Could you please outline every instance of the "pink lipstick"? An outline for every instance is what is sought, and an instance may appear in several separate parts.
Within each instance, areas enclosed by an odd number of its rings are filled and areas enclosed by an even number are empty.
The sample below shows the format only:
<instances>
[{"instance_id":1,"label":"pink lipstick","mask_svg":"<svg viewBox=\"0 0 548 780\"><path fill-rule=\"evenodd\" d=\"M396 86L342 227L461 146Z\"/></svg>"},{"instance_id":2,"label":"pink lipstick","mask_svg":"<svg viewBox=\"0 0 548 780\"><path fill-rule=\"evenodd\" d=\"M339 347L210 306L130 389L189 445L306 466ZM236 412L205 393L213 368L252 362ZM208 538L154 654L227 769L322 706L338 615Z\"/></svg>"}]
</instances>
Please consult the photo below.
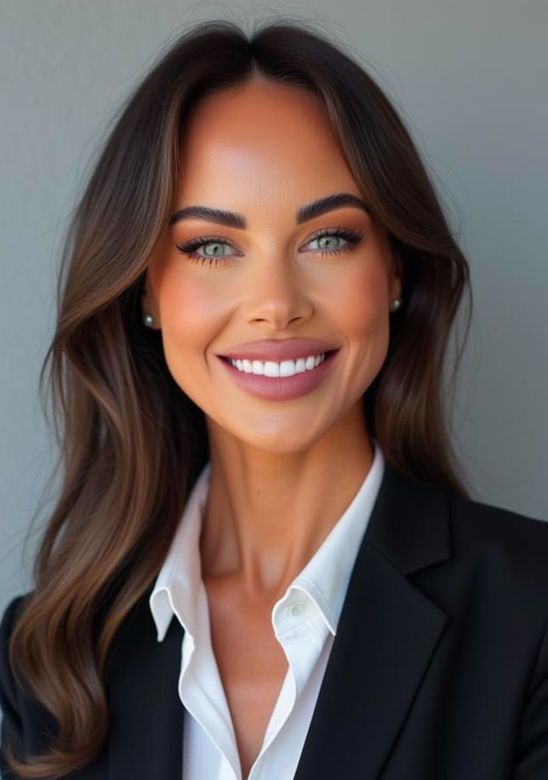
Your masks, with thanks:
<instances>
[{"instance_id":1,"label":"pink lipstick","mask_svg":"<svg viewBox=\"0 0 548 780\"><path fill-rule=\"evenodd\" d=\"M241 370L232 364L229 358L224 356L217 356L228 372L233 381L244 390L257 397L269 400L289 400L310 393L319 386L329 373L339 349L326 351L316 356L313 362L317 363L319 356L322 362L311 368L311 360L302 360L313 353L301 353L303 357L296 360L297 373L290 376L270 376L265 374L279 371L283 374L286 367L290 369L290 363L285 361L279 363L272 361L267 362L248 360L244 364L240 361L240 367L244 367L248 370ZM264 374L253 373L249 370L251 366L264 370Z\"/></svg>"}]
</instances>

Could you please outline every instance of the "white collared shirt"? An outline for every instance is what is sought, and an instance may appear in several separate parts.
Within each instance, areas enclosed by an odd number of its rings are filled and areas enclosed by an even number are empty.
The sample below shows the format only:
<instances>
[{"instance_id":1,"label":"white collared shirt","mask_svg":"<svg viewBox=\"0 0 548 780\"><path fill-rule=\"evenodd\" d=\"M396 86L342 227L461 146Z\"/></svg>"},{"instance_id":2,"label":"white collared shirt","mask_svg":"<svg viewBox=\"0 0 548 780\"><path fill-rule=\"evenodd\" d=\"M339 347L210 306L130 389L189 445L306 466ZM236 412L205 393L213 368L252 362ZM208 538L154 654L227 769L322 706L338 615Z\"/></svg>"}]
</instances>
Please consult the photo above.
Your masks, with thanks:
<instances>
[{"instance_id":1,"label":"white collared shirt","mask_svg":"<svg viewBox=\"0 0 548 780\"><path fill-rule=\"evenodd\" d=\"M288 660L288 669L268 724L260 751L249 772L247 780L290 780L294 776L310 723L332 645L354 562L372 510L384 472L384 456L373 437L374 457L372 465L354 498L310 560L272 608L272 629ZM165 561L157 577L149 602L159 641L163 640L174 614L185 630L182 643L178 693L185 710L182 779L187 780L242 780L239 757L229 708L211 643L207 595L201 575L199 540L204 509L209 487L210 465L208 461L195 483Z\"/></svg>"}]
</instances>

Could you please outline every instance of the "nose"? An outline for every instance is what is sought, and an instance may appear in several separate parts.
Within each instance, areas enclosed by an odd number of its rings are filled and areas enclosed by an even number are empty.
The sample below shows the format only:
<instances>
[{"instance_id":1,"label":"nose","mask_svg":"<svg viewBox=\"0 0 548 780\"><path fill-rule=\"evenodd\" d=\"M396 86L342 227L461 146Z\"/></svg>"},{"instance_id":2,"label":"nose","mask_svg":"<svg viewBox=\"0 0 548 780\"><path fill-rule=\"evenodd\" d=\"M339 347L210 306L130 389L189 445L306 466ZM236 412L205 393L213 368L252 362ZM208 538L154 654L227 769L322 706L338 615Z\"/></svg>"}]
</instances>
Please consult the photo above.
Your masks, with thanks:
<instances>
[{"instance_id":1,"label":"nose","mask_svg":"<svg viewBox=\"0 0 548 780\"><path fill-rule=\"evenodd\" d=\"M248 321L264 320L278 328L284 328L287 323L297 318L305 318L310 315L313 307L310 295L304 276L292 261L278 255L273 257L257 259L246 279L245 309L244 313Z\"/></svg>"}]
</instances>

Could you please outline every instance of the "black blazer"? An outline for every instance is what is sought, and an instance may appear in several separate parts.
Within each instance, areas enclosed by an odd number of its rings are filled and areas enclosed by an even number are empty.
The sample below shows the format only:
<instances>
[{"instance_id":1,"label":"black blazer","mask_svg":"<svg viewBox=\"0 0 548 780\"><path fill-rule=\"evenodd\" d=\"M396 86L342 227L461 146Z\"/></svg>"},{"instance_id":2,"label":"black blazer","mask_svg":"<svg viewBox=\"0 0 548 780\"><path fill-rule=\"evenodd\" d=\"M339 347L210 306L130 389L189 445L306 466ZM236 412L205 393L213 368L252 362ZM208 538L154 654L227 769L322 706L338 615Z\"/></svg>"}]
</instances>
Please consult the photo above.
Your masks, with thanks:
<instances>
[{"instance_id":1,"label":"black blazer","mask_svg":"<svg viewBox=\"0 0 548 780\"><path fill-rule=\"evenodd\" d=\"M380 490L355 562L323 682L294 780L548 780L548 523L496 507L452 496L426 483L415 482L387 464ZM177 691L183 630L175 616L162 643L158 643L148 604L151 585L122 624L106 682L112 724L101 754L85 770L70 777L83 780L182 780L183 710ZM15 688L7 663L6 644L21 595L9 603L0 626L0 703L4 712L2 743L9 740L17 750L38 751L44 748L53 724L37 704Z\"/></svg>"}]
</instances>

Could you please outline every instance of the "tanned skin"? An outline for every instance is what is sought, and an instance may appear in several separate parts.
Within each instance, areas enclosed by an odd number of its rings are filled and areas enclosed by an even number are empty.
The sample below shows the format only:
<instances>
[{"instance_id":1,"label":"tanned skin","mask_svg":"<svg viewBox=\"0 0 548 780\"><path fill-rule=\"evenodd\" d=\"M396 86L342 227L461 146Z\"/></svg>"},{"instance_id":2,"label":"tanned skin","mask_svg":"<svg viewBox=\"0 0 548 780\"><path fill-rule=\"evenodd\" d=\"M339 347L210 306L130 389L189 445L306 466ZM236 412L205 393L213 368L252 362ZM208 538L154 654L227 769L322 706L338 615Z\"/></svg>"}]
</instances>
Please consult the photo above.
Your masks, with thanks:
<instances>
[{"instance_id":1,"label":"tanned skin","mask_svg":"<svg viewBox=\"0 0 548 780\"><path fill-rule=\"evenodd\" d=\"M401 294L400 277L383 228L363 209L347 205L297 225L294 214L302 206L330 194L351 193L362 198L321 99L305 90L255 76L248 83L210 96L197 106L187 126L182 145L183 173L172 211L196 204L241 213L247 222L245 230L197 218L178 220L168 227L147 270L143 312L153 314L161 335L168 367L178 385L205 413L210 444L211 478L200 543L202 574L209 601L212 643L234 725L244 779L258 754L287 668L287 659L272 630L272 607L316 551L354 497L372 464L373 451L362 410L362 396L382 368L388 349L391 302ZM244 342L293 336L320 337L341 347L327 378L313 391L290 401L261 400L235 385L217 356ZM176 247L201 236L223 242L223 260L212 266L193 261ZM322 256L323 244L311 236L320 229L342 227L364 234L358 245L336 237L327 246L342 249L338 254ZM210 257L213 247L205 243L196 253Z\"/></svg>"}]
</instances>

